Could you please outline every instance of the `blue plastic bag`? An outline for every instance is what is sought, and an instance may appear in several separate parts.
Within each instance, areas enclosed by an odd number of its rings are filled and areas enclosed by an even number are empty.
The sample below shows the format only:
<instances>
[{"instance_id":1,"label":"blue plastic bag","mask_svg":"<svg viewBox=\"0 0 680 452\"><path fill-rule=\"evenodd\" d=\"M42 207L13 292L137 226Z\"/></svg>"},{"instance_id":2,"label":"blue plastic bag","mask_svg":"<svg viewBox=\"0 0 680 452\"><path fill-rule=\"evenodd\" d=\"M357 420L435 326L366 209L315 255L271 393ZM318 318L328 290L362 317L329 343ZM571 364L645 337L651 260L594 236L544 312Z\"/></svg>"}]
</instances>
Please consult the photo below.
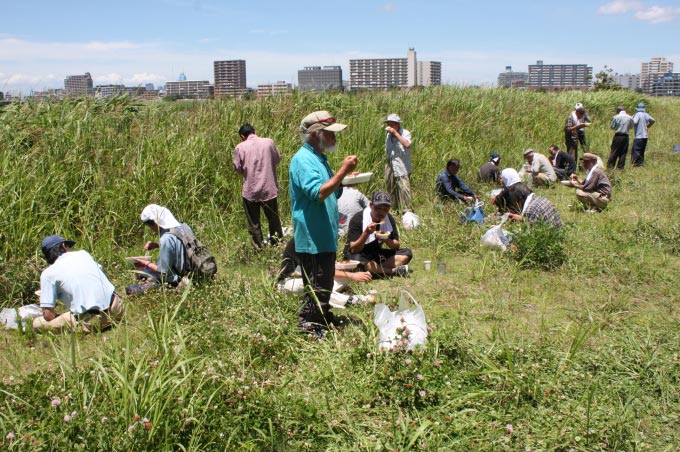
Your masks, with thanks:
<instances>
[{"instance_id":1,"label":"blue plastic bag","mask_svg":"<svg viewBox=\"0 0 680 452\"><path fill-rule=\"evenodd\" d=\"M460 216L461 223L476 222L474 223L483 224L484 222L484 214L482 208L483 203L479 202L474 205L474 206L466 208L463 215Z\"/></svg>"}]
</instances>

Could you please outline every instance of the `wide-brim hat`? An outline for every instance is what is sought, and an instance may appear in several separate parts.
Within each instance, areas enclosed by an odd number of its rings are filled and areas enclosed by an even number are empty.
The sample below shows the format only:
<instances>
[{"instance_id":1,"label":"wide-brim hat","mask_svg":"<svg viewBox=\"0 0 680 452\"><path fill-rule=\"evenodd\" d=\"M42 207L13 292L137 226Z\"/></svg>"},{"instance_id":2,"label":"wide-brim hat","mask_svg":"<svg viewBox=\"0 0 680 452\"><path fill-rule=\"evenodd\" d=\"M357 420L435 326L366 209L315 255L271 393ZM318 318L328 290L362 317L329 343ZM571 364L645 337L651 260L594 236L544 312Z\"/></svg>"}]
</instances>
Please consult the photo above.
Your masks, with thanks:
<instances>
[{"instance_id":1,"label":"wide-brim hat","mask_svg":"<svg viewBox=\"0 0 680 452\"><path fill-rule=\"evenodd\" d=\"M389 122L395 122L401 124L402 122L401 118L396 114L390 114L384 122L386 123Z\"/></svg>"},{"instance_id":2,"label":"wide-brim hat","mask_svg":"<svg viewBox=\"0 0 680 452\"><path fill-rule=\"evenodd\" d=\"M587 161L597 161L598 158L597 155L590 153L584 153L580 159L580 160Z\"/></svg>"},{"instance_id":3,"label":"wide-brim hat","mask_svg":"<svg viewBox=\"0 0 680 452\"><path fill-rule=\"evenodd\" d=\"M646 111L645 110L645 104L643 103L639 103L637 106L637 111L642 112Z\"/></svg>"},{"instance_id":4,"label":"wide-brim hat","mask_svg":"<svg viewBox=\"0 0 680 452\"><path fill-rule=\"evenodd\" d=\"M302 121L300 125L300 131L303 133L308 133L320 130L327 130L333 132L337 132L345 129L348 126L337 122L336 118L326 111L316 111L306 116Z\"/></svg>"}]
</instances>

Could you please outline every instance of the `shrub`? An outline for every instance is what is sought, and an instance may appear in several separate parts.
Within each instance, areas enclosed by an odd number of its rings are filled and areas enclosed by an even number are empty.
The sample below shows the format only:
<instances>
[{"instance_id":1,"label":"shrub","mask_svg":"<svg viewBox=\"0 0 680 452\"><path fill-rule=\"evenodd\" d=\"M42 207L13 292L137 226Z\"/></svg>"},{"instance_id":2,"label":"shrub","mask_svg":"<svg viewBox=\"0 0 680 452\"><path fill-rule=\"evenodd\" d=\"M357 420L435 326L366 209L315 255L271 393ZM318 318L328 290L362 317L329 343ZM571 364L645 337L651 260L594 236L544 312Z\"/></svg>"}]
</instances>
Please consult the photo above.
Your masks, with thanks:
<instances>
[{"instance_id":1,"label":"shrub","mask_svg":"<svg viewBox=\"0 0 680 452\"><path fill-rule=\"evenodd\" d=\"M567 260L567 252L565 244L565 237L566 233L564 228L556 228L543 222L538 223L538 224L523 228L513 236L514 251L512 255L521 268L530 269L552 270L561 267Z\"/></svg>"}]
</instances>

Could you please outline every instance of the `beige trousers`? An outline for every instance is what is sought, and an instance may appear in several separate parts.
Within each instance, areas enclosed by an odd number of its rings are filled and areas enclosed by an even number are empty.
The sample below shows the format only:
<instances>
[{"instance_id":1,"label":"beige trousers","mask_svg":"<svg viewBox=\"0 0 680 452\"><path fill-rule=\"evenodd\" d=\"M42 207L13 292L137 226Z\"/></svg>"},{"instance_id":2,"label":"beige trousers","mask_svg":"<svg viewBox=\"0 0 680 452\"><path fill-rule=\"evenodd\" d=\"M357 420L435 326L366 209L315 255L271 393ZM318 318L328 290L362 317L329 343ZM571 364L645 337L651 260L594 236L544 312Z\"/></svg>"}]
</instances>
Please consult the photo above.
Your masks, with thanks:
<instances>
[{"instance_id":1,"label":"beige trousers","mask_svg":"<svg viewBox=\"0 0 680 452\"><path fill-rule=\"evenodd\" d=\"M79 326L83 332L87 333L104 330L111 326L113 322L117 322L121 320L125 310L122 300L118 295L114 293L110 307L106 312L96 313L86 313L76 318L70 311L63 314L48 322L43 316L36 317L33 321L33 329L38 331L45 330L56 332L60 332L64 329L74 329Z\"/></svg>"},{"instance_id":2,"label":"beige trousers","mask_svg":"<svg viewBox=\"0 0 680 452\"><path fill-rule=\"evenodd\" d=\"M391 198L392 202L391 210L398 213L409 211L413 211L412 201L409 176L395 176L389 162L385 166L385 172L386 188Z\"/></svg>"},{"instance_id":3,"label":"beige trousers","mask_svg":"<svg viewBox=\"0 0 680 452\"><path fill-rule=\"evenodd\" d=\"M585 207L590 208L602 209L606 208L610 201L610 199L597 192L586 192L580 189L576 189L576 195L578 199Z\"/></svg>"},{"instance_id":4,"label":"beige trousers","mask_svg":"<svg viewBox=\"0 0 680 452\"><path fill-rule=\"evenodd\" d=\"M533 175L532 174L532 179L533 185L537 186L548 187L556 181L552 181L545 175L547 174L540 173L539 174Z\"/></svg>"}]
</instances>

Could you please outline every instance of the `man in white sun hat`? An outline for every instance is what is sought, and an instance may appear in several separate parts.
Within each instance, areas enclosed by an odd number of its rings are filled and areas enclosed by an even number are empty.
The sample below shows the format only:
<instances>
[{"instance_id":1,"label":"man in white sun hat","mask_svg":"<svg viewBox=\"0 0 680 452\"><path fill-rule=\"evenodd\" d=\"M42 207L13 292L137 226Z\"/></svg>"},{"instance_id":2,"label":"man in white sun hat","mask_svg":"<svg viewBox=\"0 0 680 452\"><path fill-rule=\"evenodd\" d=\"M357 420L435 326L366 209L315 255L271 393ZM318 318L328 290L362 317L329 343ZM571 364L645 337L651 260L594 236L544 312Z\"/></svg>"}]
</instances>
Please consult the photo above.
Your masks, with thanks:
<instances>
[{"instance_id":1,"label":"man in white sun hat","mask_svg":"<svg viewBox=\"0 0 680 452\"><path fill-rule=\"evenodd\" d=\"M410 185L410 175L412 170L411 163L411 133L402 127L402 119L396 114L390 114L385 121L386 127L386 134L385 149L387 162L385 166L385 177L387 190L394 202L394 207L397 212L402 212L413 211Z\"/></svg>"},{"instance_id":2,"label":"man in white sun hat","mask_svg":"<svg viewBox=\"0 0 680 452\"><path fill-rule=\"evenodd\" d=\"M358 161L355 155L345 157L337 173L333 173L327 158L327 153L334 152L337 148L335 133L345 129L347 125L337 123L336 118L326 111L317 111L306 116L301 122L300 129L303 145L292 158L289 169L289 186L294 232L295 250L299 257L302 276L307 289L302 299L303 305L298 316L298 327L303 331L322 337L330 325L340 326L340 319L335 317L330 310L330 295L333 288L338 237L339 214L336 200L342 195L342 179L354 170Z\"/></svg>"}]
</instances>

